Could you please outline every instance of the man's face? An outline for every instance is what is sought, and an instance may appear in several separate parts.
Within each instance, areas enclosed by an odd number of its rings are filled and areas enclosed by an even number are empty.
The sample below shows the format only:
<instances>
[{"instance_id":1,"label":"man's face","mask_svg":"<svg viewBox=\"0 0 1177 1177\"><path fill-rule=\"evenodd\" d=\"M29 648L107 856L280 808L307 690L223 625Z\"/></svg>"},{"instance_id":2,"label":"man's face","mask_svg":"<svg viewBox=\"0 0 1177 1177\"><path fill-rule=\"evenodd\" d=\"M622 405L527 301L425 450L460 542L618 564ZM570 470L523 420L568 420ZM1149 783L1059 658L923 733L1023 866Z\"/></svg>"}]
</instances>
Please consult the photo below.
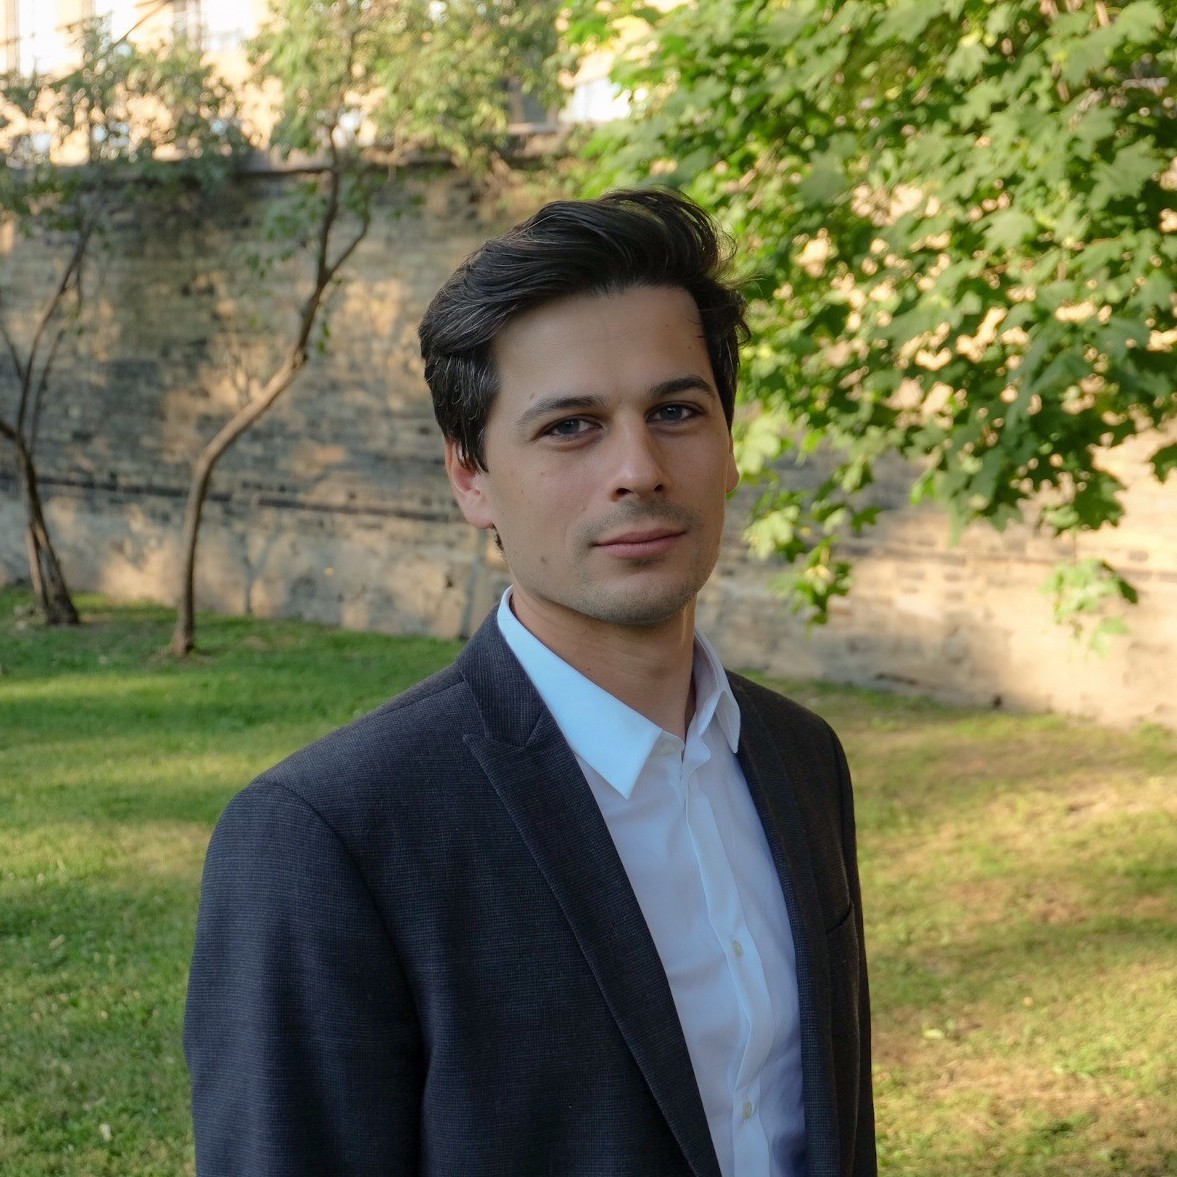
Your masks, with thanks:
<instances>
[{"instance_id":1,"label":"man's face","mask_svg":"<svg viewBox=\"0 0 1177 1177\"><path fill-rule=\"evenodd\" d=\"M731 441L693 298L681 288L636 287L614 295L564 297L518 316L502 330L493 345L500 386L486 428L485 472L461 464L453 444L447 443L447 470L466 519L479 528L495 527L512 573L516 615L542 636L566 625L656 626L682 618L713 569L722 537L726 496L738 482Z\"/></svg>"}]
</instances>

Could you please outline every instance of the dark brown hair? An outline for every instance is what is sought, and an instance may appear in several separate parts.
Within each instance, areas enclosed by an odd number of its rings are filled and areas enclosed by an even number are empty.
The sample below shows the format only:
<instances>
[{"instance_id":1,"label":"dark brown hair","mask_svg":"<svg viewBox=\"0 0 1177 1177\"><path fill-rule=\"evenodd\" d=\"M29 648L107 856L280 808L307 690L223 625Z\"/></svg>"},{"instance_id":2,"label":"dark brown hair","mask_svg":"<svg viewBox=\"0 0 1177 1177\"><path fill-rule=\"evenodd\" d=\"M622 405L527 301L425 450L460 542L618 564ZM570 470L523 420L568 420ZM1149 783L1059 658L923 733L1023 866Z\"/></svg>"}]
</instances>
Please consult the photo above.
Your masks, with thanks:
<instances>
[{"instance_id":1,"label":"dark brown hair","mask_svg":"<svg viewBox=\"0 0 1177 1177\"><path fill-rule=\"evenodd\" d=\"M619 190L593 200L552 202L500 237L486 243L463 262L431 301L418 329L425 377L431 391L435 414L445 437L456 442L463 462L485 470L485 428L499 385L492 344L499 331L516 315L564 296L613 294L638 286L681 287L691 294L699 310L708 353L729 428L732 422L741 342L747 335L744 297L727 275L732 249L707 213L684 196L666 189Z\"/></svg>"}]
</instances>

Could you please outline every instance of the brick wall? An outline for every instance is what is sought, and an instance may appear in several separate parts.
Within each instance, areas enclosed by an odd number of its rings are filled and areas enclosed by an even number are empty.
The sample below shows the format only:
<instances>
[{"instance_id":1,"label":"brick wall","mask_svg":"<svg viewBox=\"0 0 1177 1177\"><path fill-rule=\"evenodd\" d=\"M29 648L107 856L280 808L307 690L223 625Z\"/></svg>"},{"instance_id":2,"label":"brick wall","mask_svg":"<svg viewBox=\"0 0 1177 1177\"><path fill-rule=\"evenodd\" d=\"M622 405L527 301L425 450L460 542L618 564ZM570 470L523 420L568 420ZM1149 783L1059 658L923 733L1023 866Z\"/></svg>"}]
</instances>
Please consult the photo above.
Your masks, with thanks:
<instances>
[{"instance_id":1,"label":"brick wall","mask_svg":"<svg viewBox=\"0 0 1177 1177\"><path fill-rule=\"evenodd\" d=\"M306 617L351 627L449 635L470 632L500 592L506 573L483 537L465 525L451 500L426 389L420 377L414 328L425 304L455 263L495 228L506 214L484 207L453 175L414 174L393 185L335 300L329 346L264 420L229 452L216 471L202 532L197 595L202 608ZM1177 694L1170 683L1177 660L1177 486L1159 487L1129 464L1129 515L1117 531L1065 545L1017 528L1000 535L978 527L952 548L944 516L929 508L896 510L859 549L856 586L825 627L808 630L772 596L773 569L747 555L738 538L746 500L736 496L724 560L701 600L701 618L731 665L929 692L951 700L1089 715L1114 723L1156 722L1177 727ZM269 210L288 195L293 180L261 175L242 181L199 216L185 207L126 216L101 255L87 303L86 332L62 354L44 414L39 452L49 516L71 584L126 598L173 600L179 526L190 463L287 338L304 270L292 260L261 299L245 262ZM1131 631L1101 659L1054 624L1041 585L1050 566L1076 549L1111 560L1138 584L1142 601L1130 617ZM44 242L0 242L0 275L6 308L18 332L27 330L34 300L51 276L52 251ZM0 583L27 576L11 455L0 446ZM11 411L11 373L0 370L0 407ZM898 475L882 493L901 496Z\"/></svg>"}]
</instances>

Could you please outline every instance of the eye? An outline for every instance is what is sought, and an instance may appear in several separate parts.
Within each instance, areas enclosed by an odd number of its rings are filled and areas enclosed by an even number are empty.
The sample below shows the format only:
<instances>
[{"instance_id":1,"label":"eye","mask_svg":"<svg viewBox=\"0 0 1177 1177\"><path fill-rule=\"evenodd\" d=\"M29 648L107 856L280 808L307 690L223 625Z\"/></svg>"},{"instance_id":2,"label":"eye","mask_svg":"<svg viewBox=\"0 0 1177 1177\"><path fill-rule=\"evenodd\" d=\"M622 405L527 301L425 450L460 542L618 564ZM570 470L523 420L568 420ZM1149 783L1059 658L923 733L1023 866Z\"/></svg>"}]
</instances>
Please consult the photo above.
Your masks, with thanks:
<instances>
[{"instance_id":1,"label":"eye","mask_svg":"<svg viewBox=\"0 0 1177 1177\"><path fill-rule=\"evenodd\" d=\"M658 407L651 414L651 419L665 423L675 423L688 420L698 415L699 411L695 406L681 403L670 403Z\"/></svg>"},{"instance_id":2,"label":"eye","mask_svg":"<svg viewBox=\"0 0 1177 1177\"><path fill-rule=\"evenodd\" d=\"M588 422L584 418L570 417L558 421L547 427L544 431L545 435L565 438L578 436L589 428Z\"/></svg>"}]
</instances>

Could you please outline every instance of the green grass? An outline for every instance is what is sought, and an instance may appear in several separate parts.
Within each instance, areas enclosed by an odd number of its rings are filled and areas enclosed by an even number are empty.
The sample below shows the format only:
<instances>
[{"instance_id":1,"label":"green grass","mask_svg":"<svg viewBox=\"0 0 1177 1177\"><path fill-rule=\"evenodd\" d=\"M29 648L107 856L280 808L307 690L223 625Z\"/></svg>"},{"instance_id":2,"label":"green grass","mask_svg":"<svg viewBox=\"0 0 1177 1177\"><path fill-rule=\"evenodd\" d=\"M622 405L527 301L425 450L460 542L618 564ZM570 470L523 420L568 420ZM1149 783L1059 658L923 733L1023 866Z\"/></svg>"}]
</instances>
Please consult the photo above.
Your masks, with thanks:
<instances>
[{"instance_id":1,"label":"green grass","mask_svg":"<svg viewBox=\"0 0 1177 1177\"><path fill-rule=\"evenodd\" d=\"M1127 733L1056 719L947 709L919 700L812 684L786 684L786 690L828 717L843 736L855 771L875 1013L877 1099L883 1172L917 1177L1177 1175L1177 736L1153 728ZM49 632L34 621L26 593L0 590L0 1170L7 1177L169 1177L193 1172L187 1082L180 1050L182 1007L202 856L212 824L227 798L264 767L452 659L453 643L345 633L302 624L205 617L199 631L202 653L182 664L163 656L171 625L167 610L82 598L83 629Z\"/></svg>"}]
</instances>

